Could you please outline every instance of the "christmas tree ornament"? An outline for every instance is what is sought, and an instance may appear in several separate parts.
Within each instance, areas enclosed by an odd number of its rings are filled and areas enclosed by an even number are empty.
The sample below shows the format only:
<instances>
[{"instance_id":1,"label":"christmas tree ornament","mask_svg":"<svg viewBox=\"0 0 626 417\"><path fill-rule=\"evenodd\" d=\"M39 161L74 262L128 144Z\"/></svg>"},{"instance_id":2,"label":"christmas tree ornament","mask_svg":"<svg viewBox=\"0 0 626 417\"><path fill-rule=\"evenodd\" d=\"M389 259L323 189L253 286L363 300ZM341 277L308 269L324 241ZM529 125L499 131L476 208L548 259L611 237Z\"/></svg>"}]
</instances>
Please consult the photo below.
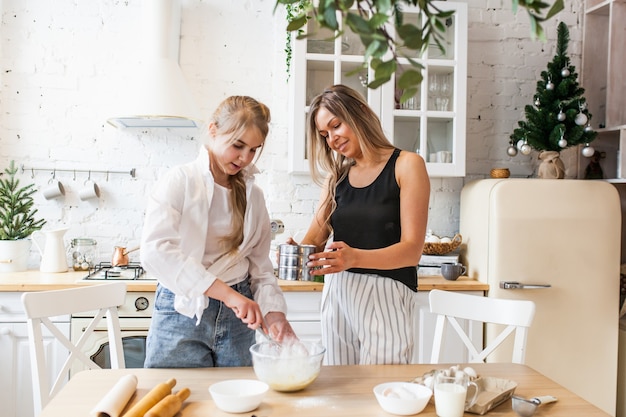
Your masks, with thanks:
<instances>
[{"instance_id":1,"label":"christmas tree ornament","mask_svg":"<svg viewBox=\"0 0 626 417\"><path fill-rule=\"evenodd\" d=\"M570 72L568 68L566 67L564 67L561 72L561 75L564 77L568 77L570 74Z\"/></svg>"},{"instance_id":2,"label":"christmas tree ornament","mask_svg":"<svg viewBox=\"0 0 626 417\"><path fill-rule=\"evenodd\" d=\"M576 125L580 126L584 125L588 122L588 118L585 114L581 112L582 113L578 113L575 119L575 121Z\"/></svg>"},{"instance_id":3,"label":"christmas tree ornament","mask_svg":"<svg viewBox=\"0 0 626 417\"><path fill-rule=\"evenodd\" d=\"M521 149L525 142L523 139L520 139L517 143L516 145L517 149L521 151Z\"/></svg>"},{"instance_id":4,"label":"christmas tree ornament","mask_svg":"<svg viewBox=\"0 0 626 417\"><path fill-rule=\"evenodd\" d=\"M587 157L589 158L593 156L595 152L595 149L587 143L586 143L581 152L583 156Z\"/></svg>"},{"instance_id":5,"label":"christmas tree ornament","mask_svg":"<svg viewBox=\"0 0 626 417\"><path fill-rule=\"evenodd\" d=\"M592 127L588 122L584 129L585 132L588 133L593 132L593 128Z\"/></svg>"},{"instance_id":6,"label":"christmas tree ornament","mask_svg":"<svg viewBox=\"0 0 626 417\"><path fill-rule=\"evenodd\" d=\"M514 146L511 144L507 149L507 154L512 157L516 156L518 152L518 149Z\"/></svg>"},{"instance_id":7,"label":"christmas tree ornament","mask_svg":"<svg viewBox=\"0 0 626 417\"><path fill-rule=\"evenodd\" d=\"M568 143L567 142L562 136L561 138L558 142L559 147L564 148L566 148Z\"/></svg>"},{"instance_id":8,"label":"christmas tree ornament","mask_svg":"<svg viewBox=\"0 0 626 417\"><path fill-rule=\"evenodd\" d=\"M546 89L549 90L553 90L555 86L552 82L550 78L548 78L548 82L546 84Z\"/></svg>"},{"instance_id":9,"label":"christmas tree ornament","mask_svg":"<svg viewBox=\"0 0 626 417\"><path fill-rule=\"evenodd\" d=\"M566 118L565 112L564 114L562 110L561 109L557 116L557 120L560 121L564 121Z\"/></svg>"},{"instance_id":10,"label":"christmas tree ornament","mask_svg":"<svg viewBox=\"0 0 626 417\"><path fill-rule=\"evenodd\" d=\"M520 152L524 155L528 155L530 154L532 150L531 146L524 142L524 143L521 147Z\"/></svg>"},{"instance_id":11,"label":"christmas tree ornament","mask_svg":"<svg viewBox=\"0 0 626 417\"><path fill-rule=\"evenodd\" d=\"M540 99L537 96L534 102L535 106L538 107L541 105Z\"/></svg>"}]
</instances>

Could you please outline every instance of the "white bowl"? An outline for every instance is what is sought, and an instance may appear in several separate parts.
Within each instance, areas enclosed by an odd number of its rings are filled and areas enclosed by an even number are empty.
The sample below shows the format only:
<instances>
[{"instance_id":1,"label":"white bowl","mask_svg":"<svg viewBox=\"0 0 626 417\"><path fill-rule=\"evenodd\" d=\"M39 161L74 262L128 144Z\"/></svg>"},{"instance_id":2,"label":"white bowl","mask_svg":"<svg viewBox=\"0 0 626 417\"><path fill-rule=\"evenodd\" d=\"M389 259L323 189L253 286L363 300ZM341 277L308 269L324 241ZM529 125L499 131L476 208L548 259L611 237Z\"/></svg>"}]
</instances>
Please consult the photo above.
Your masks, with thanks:
<instances>
[{"instance_id":1,"label":"white bowl","mask_svg":"<svg viewBox=\"0 0 626 417\"><path fill-rule=\"evenodd\" d=\"M266 382L274 391L289 392L301 390L308 386L318 377L325 349L321 344L310 342L297 342L292 345L283 344L280 349L266 341L251 346L250 350L252 357L254 371L259 380Z\"/></svg>"},{"instance_id":2,"label":"white bowl","mask_svg":"<svg viewBox=\"0 0 626 417\"><path fill-rule=\"evenodd\" d=\"M374 387L373 391L377 399L379 404L386 412L398 415L412 415L420 413L425 407L432 395L432 390L426 386L414 383L404 382L389 382L380 384Z\"/></svg>"},{"instance_id":3,"label":"white bowl","mask_svg":"<svg viewBox=\"0 0 626 417\"><path fill-rule=\"evenodd\" d=\"M251 411L257 408L261 403L269 388L267 384L261 381L240 379L238 380L226 380L213 384L209 387L209 391L217 407L223 411L231 413L243 413Z\"/></svg>"}]
</instances>

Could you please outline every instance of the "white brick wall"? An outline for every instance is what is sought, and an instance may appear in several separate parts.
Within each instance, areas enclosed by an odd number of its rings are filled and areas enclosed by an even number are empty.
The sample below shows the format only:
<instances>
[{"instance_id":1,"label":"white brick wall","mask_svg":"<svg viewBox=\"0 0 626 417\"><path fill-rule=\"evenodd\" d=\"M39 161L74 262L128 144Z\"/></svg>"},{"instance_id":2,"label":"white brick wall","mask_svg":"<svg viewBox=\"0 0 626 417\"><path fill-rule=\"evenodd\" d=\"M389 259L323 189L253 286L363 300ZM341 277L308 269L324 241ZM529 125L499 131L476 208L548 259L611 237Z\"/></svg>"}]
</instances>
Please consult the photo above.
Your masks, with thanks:
<instances>
[{"instance_id":1,"label":"white brick wall","mask_svg":"<svg viewBox=\"0 0 626 417\"><path fill-rule=\"evenodd\" d=\"M136 62L141 46L135 39L140 22L140 0L55 0L3 0L0 28L0 169L13 159L20 165L63 170L128 171L135 167L137 175L91 173L91 178L101 186L102 198L96 202L81 202L77 194L89 174L57 171L55 176L66 185L66 197L49 202L38 193L35 203L50 227L69 226L66 240L77 237L93 237L98 241L102 260L108 260L115 244L132 246L138 242L141 232L145 195L163 170L194 158L203 135L153 135L122 133L104 122L123 97L120 80L127 72L127 64ZM284 221L287 230L277 240L302 233L309 224L320 190L307 178L287 173L287 89L285 69L283 9L273 14L274 0L182 0L180 64L202 110L207 116L224 97L234 94L248 94L270 105L273 115L271 137L258 165L264 172L259 176L271 215ZM545 44L530 39L526 11L512 13L510 0L474 0L469 3L469 39L467 165L467 179L433 179L429 226L434 232L450 236L458 230L459 194L465 180L485 177L494 166L508 166L514 175L532 175L536 156L507 158L508 136L523 114L523 106L531 101L538 75L553 57L556 24L561 19L570 25L570 56L579 70L582 27L582 0L566 2L566 10L546 25L549 41ZM22 173L21 180L45 187L52 175L52 170ZM31 265L37 268L39 259L33 251Z\"/></svg>"}]
</instances>

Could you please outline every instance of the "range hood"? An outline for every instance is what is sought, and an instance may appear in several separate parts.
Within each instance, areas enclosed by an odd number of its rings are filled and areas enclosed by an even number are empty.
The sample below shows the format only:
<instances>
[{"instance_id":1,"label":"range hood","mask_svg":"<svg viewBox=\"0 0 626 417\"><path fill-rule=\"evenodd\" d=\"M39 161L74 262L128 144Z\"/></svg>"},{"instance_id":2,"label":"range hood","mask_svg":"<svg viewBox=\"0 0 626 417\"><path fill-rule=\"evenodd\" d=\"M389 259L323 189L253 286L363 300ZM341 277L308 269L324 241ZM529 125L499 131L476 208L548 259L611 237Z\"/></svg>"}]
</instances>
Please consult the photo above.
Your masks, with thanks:
<instances>
[{"instance_id":1,"label":"range hood","mask_svg":"<svg viewBox=\"0 0 626 417\"><path fill-rule=\"evenodd\" d=\"M194 97L178 64L180 36L181 9L178 0L142 0L142 37L138 45L142 58L139 64L129 69L119 100L116 104L117 115L106 120L112 125L120 129L169 128L198 128L201 122L201 115Z\"/></svg>"}]
</instances>

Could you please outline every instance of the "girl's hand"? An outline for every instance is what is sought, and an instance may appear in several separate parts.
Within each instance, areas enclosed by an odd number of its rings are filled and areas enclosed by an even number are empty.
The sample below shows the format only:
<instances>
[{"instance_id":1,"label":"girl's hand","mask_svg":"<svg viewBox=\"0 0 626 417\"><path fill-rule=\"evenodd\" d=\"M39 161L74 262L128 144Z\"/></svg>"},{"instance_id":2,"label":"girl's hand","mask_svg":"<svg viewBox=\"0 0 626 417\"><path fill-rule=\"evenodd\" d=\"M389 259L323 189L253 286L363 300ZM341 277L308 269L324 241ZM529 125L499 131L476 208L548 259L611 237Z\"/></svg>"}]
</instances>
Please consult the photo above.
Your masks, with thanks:
<instances>
[{"instance_id":1,"label":"girl's hand","mask_svg":"<svg viewBox=\"0 0 626 417\"><path fill-rule=\"evenodd\" d=\"M321 267L321 269L317 269L312 272L316 275L322 275L340 272L356 266L356 260L357 250L341 241L339 242L333 242L329 244L324 252L315 253L309 256L309 261L307 264L308 267Z\"/></svg>"},{"instance_id":2,"label":"girl's hand","mask_svg":"<svg viewBox=\"0 0 626 417\"><path fill-rule=\"evenodd\" d=\"M244 296L231 288L222 281L218 279L203 293L207 296L222 301L228 307L232 309L238 318L250 328L254 330L263 324L263 319L260 307L256 302Z\"/></svg>"},{"instance_id":3,"label":"girl's hand","mask_svg":"<svg viewBox=\"0 0 626 417\"><path fill-rule=\"evenodd\" d=\"M284 314L280 312L269 312L265 317L265 324L267 327L267 331L275 340L279 342L288 341L294 341L298 339L295 333L286 318Z\"/></svg>"},{"instance_id":4,"label":"girl's hand","mask_svg":"<svg viewBox=\"0 0 626 417\"><path fill-rule=\"evenodd\" d=\"M237 317L251 329L255 330L263 324L263 318L261 310L258 303L234 291L233 294L228 297L224 300L225 305L233 310Z\"/></svg>"}]
</instances>

